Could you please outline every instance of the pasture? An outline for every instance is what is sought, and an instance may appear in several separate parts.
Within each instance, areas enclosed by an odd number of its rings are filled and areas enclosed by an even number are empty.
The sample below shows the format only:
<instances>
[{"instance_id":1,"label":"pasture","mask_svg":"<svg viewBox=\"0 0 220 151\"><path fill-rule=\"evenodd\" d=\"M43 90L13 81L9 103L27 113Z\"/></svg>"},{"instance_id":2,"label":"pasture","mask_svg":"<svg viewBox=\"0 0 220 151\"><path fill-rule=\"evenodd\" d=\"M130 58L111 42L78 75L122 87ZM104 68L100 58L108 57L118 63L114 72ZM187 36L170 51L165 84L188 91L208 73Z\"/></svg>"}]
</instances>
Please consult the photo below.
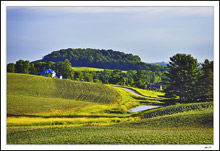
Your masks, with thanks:
<instances>
[{"instance_id":1,"label":"pasture","mask_svg":"<svg viewBox=\"0 0 220 151\"><path fill-rule=\"evenodd\" d=\"M104 71L104 69L100 68L86 67L73 67L71 68L75 71ZM122 71L123 73L127 73L127 71ZM108 69L108 70L113 71L112 69Z\"/></svg>"}]
</instances>

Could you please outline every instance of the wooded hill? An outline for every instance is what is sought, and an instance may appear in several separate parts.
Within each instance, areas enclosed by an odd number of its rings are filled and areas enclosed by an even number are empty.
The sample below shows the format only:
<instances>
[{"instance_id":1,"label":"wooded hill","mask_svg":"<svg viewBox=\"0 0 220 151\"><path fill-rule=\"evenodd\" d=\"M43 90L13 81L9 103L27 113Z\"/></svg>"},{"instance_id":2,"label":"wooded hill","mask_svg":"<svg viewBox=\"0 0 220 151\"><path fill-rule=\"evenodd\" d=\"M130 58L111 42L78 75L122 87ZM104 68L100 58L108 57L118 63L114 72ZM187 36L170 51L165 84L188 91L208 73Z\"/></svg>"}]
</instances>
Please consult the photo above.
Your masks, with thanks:
<instances>
[{"instance_id":1,"label":"wooded hill","mask_svg":"<svg viewBox=\"0 0 220 151\"><path fill-rule=\"evenodd\" d=\"M54 51L51 53L43 57L43 59L36 61L32 63L41 62L50 62L48 61L57 62L64 61L65 59L69 60L72 66L81 67L91 67L107 69L131 70L142 70L161 71L165 71L166 69L167 68L159 65L153 65L142 62L139 56L131 54L126 54L122 52L110 50L98 49L93 49L89 48L83 49L79 48L75 49L67 48L69 49L62 49L58 51Z\"/></svg>"}]
</instances>

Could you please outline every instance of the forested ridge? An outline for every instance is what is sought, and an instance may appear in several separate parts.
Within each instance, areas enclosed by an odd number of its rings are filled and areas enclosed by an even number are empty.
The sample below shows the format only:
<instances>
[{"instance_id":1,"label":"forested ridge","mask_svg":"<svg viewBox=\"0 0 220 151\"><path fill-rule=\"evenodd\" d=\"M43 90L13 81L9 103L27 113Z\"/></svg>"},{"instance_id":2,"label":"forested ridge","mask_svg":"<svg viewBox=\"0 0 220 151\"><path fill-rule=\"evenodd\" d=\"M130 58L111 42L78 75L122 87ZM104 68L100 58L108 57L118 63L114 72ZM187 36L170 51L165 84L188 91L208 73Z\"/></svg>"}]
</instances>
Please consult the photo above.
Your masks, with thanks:
<instances>
[{"instance_id":1,"label":"forested ridge","mask_svg":"<svg viewBox=\"0 0 220 151\"><path fill-rule=\"evenodd\" d=\"M131 54L125 54L124 52L114 51L113 50L95 49L88 48L84 49L79 48L75 49L70 48L66 49L62 49L58 51L54 51L51 53L45 56L40 60L34 62L34 63L39 62L50 62L48 61L57 62L64 61L65 59L69 60L72 66L81 67L91 67L107 69L131 70L142 70L161 71L165 71L166 67L161 66L157 65L153 65L142 62L139 56Z\"/></svg>"}]
</instances>

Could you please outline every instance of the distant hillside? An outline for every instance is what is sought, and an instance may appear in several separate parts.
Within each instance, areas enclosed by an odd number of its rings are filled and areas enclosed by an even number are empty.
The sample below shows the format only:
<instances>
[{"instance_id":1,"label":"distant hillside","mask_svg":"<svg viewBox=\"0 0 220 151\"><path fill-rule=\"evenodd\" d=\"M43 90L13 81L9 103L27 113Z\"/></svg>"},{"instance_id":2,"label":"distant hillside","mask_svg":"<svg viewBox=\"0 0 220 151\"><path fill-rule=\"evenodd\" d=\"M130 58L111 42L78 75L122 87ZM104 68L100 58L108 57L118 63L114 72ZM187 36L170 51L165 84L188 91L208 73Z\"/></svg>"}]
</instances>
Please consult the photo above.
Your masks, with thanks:
<instances>
[{"instance_id":1,"label":"distant hillside","mask_svg":"<svg viewBox=\"0 0 220 151\"><path fill-rule=\"evenodd\" d=\"M58 51L54 51L48 55L44 56L42 60L34 61L37 62L50 62L48 61L57 62L63 61L66 59L70 60L72 66L75 67L90 67L108 69L130 70L141 70L162 71L167 70L162 66L157 66L149 64L142 62L139 56L131 54L126 54L122 52L110 50L90 49L92 48L83 49L77 48L79 49L73 49L70 48L66 49L62 49Z\"/></svg>"}]
</instances>

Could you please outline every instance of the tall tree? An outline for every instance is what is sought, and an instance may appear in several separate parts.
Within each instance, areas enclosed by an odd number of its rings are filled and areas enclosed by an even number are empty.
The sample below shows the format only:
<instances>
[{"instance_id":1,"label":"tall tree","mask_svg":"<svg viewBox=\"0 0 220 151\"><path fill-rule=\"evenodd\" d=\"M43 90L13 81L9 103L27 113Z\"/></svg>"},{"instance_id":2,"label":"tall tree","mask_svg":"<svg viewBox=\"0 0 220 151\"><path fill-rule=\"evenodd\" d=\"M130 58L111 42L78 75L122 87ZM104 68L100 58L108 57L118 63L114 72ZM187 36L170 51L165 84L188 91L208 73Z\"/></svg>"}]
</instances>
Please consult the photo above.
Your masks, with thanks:
<instances>
[{"instance_id":1,"label":"tall tree","mask_svg":"<svg viewBox=\"0 0 220 151\"><path fill-rule=\"evenodd\" d=\"M63 77L63 78L74 79L74 72L71 65L70 61L67 59L66 58L63 62L59 62L57 65L57 71L61 73Z\"/></svg>"},{"instance_id":2,"label":"tall tree","mask_svg":"<svg viewBox=\"0 0 220 151\"><path fill-rule=\"evenodd\" d=\"M37 72L35 66L35 64L30 64L30 70L29 68L30 73L29 71L30 74L35 74L36 76Z\"/></svg>"},{"instance_id":3,"label":"tall tree","mask_svg":"<svg viewBox=\"0 0 220 151\"><path fill-rule=\"evenodd\" d=\"M168 73L166 73L166 82L164 83L166 86L165 90L164 88L165 96L165 97L172 98L170 99L175 99L177 98L182 101L194 101L195 99L195 89L198 78L199 71L198 68L197 59L194 59L191 55L181 54L177 54L170 58L170 61L168 65Z\"/></svg>"},{"instance_id":4,"label":"tall tree","mask_svg":"<svg viewBox=\"0 0 220 151\"><path fill-rule=\"evenodd\" d=\"M83 73L80 71L75 71L75 80L80 81L78 80L83 80Z\"/></svg>"},{"instance_id":5,"label":"tall tree","mask_svg":"<svg viewBox=\"0 0 220 151\"><path fill-rule=\"evenodd\" d=\"M7 72L11 72L14 73L15 71L15 64L13 63L9 63L7 66Z\"/></svg>"},{"instance_id":6,"label":"tall tree","mask_svg":"<svg viewBox=\"0 0 220 151\"><path fill-rule=\"evenodd\" d=\"M199 92L198 99L201 101L213 101L213 61L209 61L207 58L202 65L202 75L200 76L198 86L199 84Z\"/></svg>"},{"instance_id":7,"label":"tall tree","mask_svg":"<svg viewBox=\"0 0 220 151\"><path fill-rule=\"evenodd\" d=\"M19 59L21 60L16 61L15 68L15 72L18 73L23 73L24 69L24 60Z\"/></svg>"},{"instance_id":8,"label":"tall tree","mask_svg":"<svg viewBox=\"0 0 220 151\"><path fill-rule=\"evenodd\" d=\"M113 84L117 84L117 83L121 82L122 75L121 77L121 75L122 71L117 69L113 70L113 71L110 77L109 82Z\"/></svg>"},{"instance_id":9,"label":"tall tree","mask_svg":"<svg viewBox=\"0 0 220 151\"><path fill-rule=\"evenodd\" d=\"M93 79L92 74L88 73L85 73L84 76L84 80L88 82L93 82Z\"/></svg>"},{"instance_id":10,"label":"tall tree","mask_svg":"<svg viewBox=\"0 0 220 151\"><path fill-rule=\"evenodd\" d=\"M27 60L26 60L23 65L23 73L27 73L27 75L30 71L29 70L31 66L30 67L30 62Z\"/></svg>"}]
</instances>

